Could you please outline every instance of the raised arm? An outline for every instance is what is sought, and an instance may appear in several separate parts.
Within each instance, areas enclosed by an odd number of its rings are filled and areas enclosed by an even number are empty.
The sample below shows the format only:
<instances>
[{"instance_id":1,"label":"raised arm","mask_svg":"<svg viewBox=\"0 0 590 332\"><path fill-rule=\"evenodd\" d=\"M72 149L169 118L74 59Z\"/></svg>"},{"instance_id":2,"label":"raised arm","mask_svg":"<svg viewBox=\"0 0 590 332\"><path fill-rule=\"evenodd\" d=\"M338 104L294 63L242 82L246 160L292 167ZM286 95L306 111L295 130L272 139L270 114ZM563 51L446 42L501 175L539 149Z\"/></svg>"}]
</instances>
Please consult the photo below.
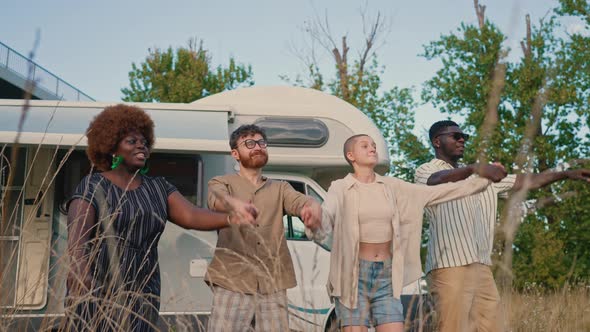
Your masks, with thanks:
<instances>
[{"instance_id":1,"label":"raised arm","mask_svg":"<svg viewBox=\"0 0 590 332\"><path fill-rule=\"evenodd\" d=\"M444 183L455 182L466 179L473 174L477 174L481 177L487 178L494 182L499 182L506 176L506 172L503 167L499 166L496 164L483 164L475 163L462 167L439 171L432 174L427 181L427 185L436 185Z\"/></svg>"},{"instance_id":2,"label":"raised arm","mask_svg":"<svg viewBox=\"0 0 590 332\"><path fill-rule=\"evenodd\" d=\"M226 185L226 184L217 178L214 178L209 181L208 186L208 205L209 209L219 212L229 212L230 210L231 203L237 199L232 198Z\"/></svg>"},{"instance_id":3,"label":"raised arm","mask_svg":"<svg viewBox=\"0 0 590 332\"><path fill-rule=\"evenodd\" d=\"M303 221L305 226L313 230L319 227L322 219L321 212L321 206L316 200L297 191L287 182L281 182L282 188L281 186L284 210L289 214L299 216Z\"/></svg>"},{"instance_id":4,"label":"raised arm","mask_svg":"<svg viewBox=\"0 0 590 332\"><path fill-rule=\"evenodd\" d=\"M524 188L528 190L532 190L540 188L557 181L565 179L578 180L590 182L590 170L586 169L579 169L575 170L571 170L555 172L556 171L546 171L541 173L531 174L519 174L516 176L516 180L512 190L516 191Z\"/></svg>"},{"instance_id":5,"label":"raised arm","mask_svg":"<svg viewBox=\"0 0 590 332\"><path fill-rule=\"evenodd\" d=\"M232 197L226 184L216 177L210 180L208 184L208 206L211 211L235 214L240 218L244 220L248 220L250 215L256 218L258 214L258 210L252 204L244 202L236 198Z\"/></svg>"},{"instance_id":6,"label":"raised arm","mask_svg":"<svg viewBox=\"0 0 590 332\"><path fill-rule=\"evenodd\" d=\"M302 212L306 210L303 207L313 205L314 199L294 189L289 183L285 181L281 181L281 188L283 200L283 205L284 209L287 214L302 217Z\"/></svg>"},{"instance_id":7,"label":"raised arm","mask_svg":"<svg viewBox=\"0 0 590 332\"><path fill-rule=\"evenodd\" d=\"M191 203L176 190L168 196L168 217L170 221L186 229L205 230L214 230L223 228L233 224L255 224L256 220L257 211L253 205L236 200L235 205L229 205L230 213L220 213L211 211L207 209L197 207Z\"/></svg>"},{"instance_id":8,"label":"raised arm","mask_svg":"<svg viewBox=\"0 0 590 332\"><path fill-rule=\"evenodd\" d=\"M338 186L333 183L332 184L329 189L325 199L321 206L321 214L322 214L319 226L314 229L308 227L305 229L307 237L317 242L322 242L333 230L337 211L338 207Z\"/></svg>"},{"instance_id":9,"label":"raised arm","mask_svg":"<svg viewBox=\"0 0 590 332\"><path fill-rule=\"evenodd\" d=\"M82 199L74 199L70 204L68 210L67 226L68 238L68 254L70 258L70 270L68 271L67 286L71 295L75 296L79 296L89 291L91 287L91 277L89 259L87 250L96 221L96 215L94 207L89 203Z\"/></svg>"},{"instance_id":10,"label":"raised arm","mask_svg":"<svg viewBox=\"0 0 590 332\"><path fill-rule=\"evenodd\" d=\"M479 177L476 177L456 182L448 183L432 186L408 183L398 179L392 179L392 181L399 181L400 186L402 186L404 193L407 197L408 201L412 201L416 204L420 204L423 206L427 206L434 205L457 199L483 191L491 182L487 179Z\"/></svg>"}]
</instances>

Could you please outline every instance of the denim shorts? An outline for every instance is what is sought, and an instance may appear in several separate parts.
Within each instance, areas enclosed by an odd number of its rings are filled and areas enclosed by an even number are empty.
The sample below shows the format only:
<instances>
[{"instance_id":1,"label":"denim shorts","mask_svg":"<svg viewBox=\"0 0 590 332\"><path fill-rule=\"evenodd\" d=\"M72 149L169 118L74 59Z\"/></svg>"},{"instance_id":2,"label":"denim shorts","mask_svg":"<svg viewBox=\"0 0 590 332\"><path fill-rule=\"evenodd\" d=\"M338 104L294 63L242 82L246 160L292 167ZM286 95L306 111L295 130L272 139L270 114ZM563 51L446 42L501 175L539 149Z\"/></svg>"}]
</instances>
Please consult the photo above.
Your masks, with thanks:
<instances>
[{"instance_id":1,"label":"denim shorts","mask_svg":"<svg viewBox=\"0 0 590 332\"><path fill-rule=\"evenodd\" d=\"M392 272L391 260L380 262L367 261L360 259L359 264L358 297L356 309L351 309L346 307L336 298L335 305L336 313L340 321L341 326L376 326L388 323L399 322L403 322L403 307L400 300L393 297L391 272Z\"/></svg>"}]
</instances>

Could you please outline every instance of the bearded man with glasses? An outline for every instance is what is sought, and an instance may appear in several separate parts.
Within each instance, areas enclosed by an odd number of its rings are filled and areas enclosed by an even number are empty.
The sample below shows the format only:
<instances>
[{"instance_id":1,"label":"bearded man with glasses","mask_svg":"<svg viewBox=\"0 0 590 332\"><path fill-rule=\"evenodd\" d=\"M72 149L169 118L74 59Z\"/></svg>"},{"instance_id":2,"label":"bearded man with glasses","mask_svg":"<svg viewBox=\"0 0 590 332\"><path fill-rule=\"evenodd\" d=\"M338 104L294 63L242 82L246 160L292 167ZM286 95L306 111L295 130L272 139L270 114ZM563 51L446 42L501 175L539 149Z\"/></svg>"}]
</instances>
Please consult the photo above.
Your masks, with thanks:
<instances>
[{"instance_id":1,"label":"bearded man with glasses","mask_svg":"<svg viewBox=\"0 0 590 332\"><path fill-rule=\"evenodd\" d=\"M227 200L236 198L253 204L259 210L255 226L247 227L232 225L220 231L214 256L208 268L205 280L212 288L214 295L212 311L208 324L208 331L249 331L254 318L257 331L288 331L288 318L286 289L297 286L293 265L284 234L283 213L299 216L308 228L315 230L321 222L321 207L314 199L295 190L287 182L272 180L262 176L262 169L268 161L267 142L265 132L256 125L242 125L233 132L230 137L231 154L239 164L240 168L237 173L216 177L208 182L208 207L216 211L228 211Z\"/></svg>"},{"instance_id":2,"label":"bearded man with glasses","mask_svg":"<svg viewBox=\"0 0 590 332\"><path fill-rule=\"evenodd\" d=\"M537 174L529 174L525 184L525 174L513 174L507 175L503 166L497 163L483 165L477 164L463 165L458 162L463 156L465 143L469 138L454 121L440 121L433 124L429 131L429 137L434 148L436 158L420 166L415 172L415 182L430 185L459 181L474 175L487 178L493 181L483 192L463 198L426 208L426 214L429 220L429 238L425 270L431 293L434 299L438 319L439 331L501 331L503 318L499 309L500 297L490 268L494 229L497 218L498 196L519 190L526 186L527 190L536 189L562 179L572 179L590 181L590 170L582 169L558 172L550 171Z\"/></svg>"}]
</instances>

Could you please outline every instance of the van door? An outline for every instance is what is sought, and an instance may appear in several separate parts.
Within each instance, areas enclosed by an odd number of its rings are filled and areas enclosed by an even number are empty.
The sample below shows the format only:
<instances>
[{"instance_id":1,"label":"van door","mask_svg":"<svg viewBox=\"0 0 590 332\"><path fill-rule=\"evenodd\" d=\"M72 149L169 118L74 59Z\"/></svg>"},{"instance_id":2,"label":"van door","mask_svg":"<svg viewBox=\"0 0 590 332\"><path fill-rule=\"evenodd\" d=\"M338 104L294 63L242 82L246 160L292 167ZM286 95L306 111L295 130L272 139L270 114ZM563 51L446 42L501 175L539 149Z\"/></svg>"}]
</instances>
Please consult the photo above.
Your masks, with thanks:
<instances>
[{"instance_id":1,"label":"van door","mask_svg":"<svg viewBox=\"0 0 590 332\"><path fill-rule=\"evenodd\" d=\"M22 237L22 221L23 191L25 179L26 161L26 149L22 148L18 150L16 163L12 161L12 147L0 147L0 218L2 218L0 229L0 308L15 308L17 305L16 291L18 283L18 268L20 261L20 254L19 250ZM7 179L12 175L12 183Z\"/></svg>"},{"instance_id":2,"label":"van door","mask_svg":"<svg viewBox=\"0 0 590 332\"><path fill-rule=\"evenodd\" d=\"M2 203L0 209L6 218L0 233L0 244L2 248L0 263L2 285L0 291L0 306L4 307L33 310L43 308L47 302L51 226L51 221L53 209L53 181L55 174L55 167L53 160L56 150L47 148L20 148L16 162L10 161L12 148L5 148L0 158ZM8 177L11 171L15 173L12 183L8 186Z\"/></svg>"},{"instance_id":3,"label":"van door","mask_svg":"<svg viewBox=\"0 0 590 332\"><path fill-rule=\"evenodd\" d=\"M332 305L326 291L329 270L330 254L328 247L323 247L308 239L305 233L305 227L302 220L296 216L284 215L283 220L285 234L293 263L297 280L297 287L287 290L290 319L290 329L304 331L323 330L323 325ZM309 178L296 176L272 174L268 177L286 181L296 190L314 198L321 204L325 193L322 188Z\"/></svg>"},{"instance_id":4,"label":"van door","mask_svg":"<svg viewBox=\"0 0 590 332\"><path fill-rule=\"evenodd\" d=\"M57 156L57 149L31 147L27 157L28 172L24 190L23 220L21 240L21 256L19 267L17 290L17 302L20 309L41 309L46 305L47 298L50 252L50 243L52 231L52 220L54 196L54 179L56 171L56 164L53 159Z\"/></svg>"}]
</instances>

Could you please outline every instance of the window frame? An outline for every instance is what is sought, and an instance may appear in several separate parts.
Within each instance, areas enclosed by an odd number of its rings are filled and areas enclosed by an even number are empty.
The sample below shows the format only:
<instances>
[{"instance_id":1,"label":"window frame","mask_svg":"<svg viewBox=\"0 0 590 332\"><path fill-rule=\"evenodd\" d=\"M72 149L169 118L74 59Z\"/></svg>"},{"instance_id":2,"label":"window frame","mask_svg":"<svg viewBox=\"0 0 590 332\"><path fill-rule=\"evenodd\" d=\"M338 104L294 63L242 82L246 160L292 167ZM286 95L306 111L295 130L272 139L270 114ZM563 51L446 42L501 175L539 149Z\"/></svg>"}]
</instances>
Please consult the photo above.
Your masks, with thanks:
<instances>
[{"instance_id":1,"label":"window frame","mask_svg":"<svg viewBox=\"0 0 590 332\"><path fill-rule=\"evenodd\" d=\"M308 238L306 234L304 238L295 238L294 235L295 234L293 226L293 216L286 214L283 217L283 224L285 228L284 234L287 241L295 241L299 242L302 241L306 241L315 242L319 246L325 250L330 252L330 249L327 245L314 241ZM311 197L316 198L316 197L322 199L322 201L317 203L323 204L323 200L321 196L313 186L306 182L300 179L279 179L279 180L288 182L292 186L292 182L297 182L303 185L304 190L305 190L304 194ZM298 217L295 217L300 221L303 225L303 221ZM310 194L310 190L313 191L314 194Z\"/></svg>"},{"instance_id":2,"label":"window frame","mask_svg":"<svg viewBox=\"0 0 590 332\"><path fill-rule=\"evenodd\" d=\"M206 204L203 199L204 183L204 174L203 159L200 154L187 154L177 153L157 152L153 152L152 155L156 155L160 161L165 159L160 156L166 156L170 160L174 160L175 158L188 159L194 159L196 166L193 173L196 178L195 192L188 195L179 191L182 195L186 198L194 196L196 201L188 200L193 204L200 208L201 208ZM148 172L147 176L161 176L163 177L172 184L169 179L169 176L163 175L155 175ZM148 166L150 165L148 160Z\"/></svg>"},{"instance_id":3,"label":"window frame","mask_svg":"<svg viewBox=\"0 0 590 332\"><path fill-rule=\"evenodd\" d=\"M254 124L260 127L266 131L268 143L270 147L274 147L319 148L327 144L330 136L330 131L327 125L321 120L317 118L305 117L287 117L274 116L270 117L263 117L256 120ZM320 142L315 144L297 143L282 143L273 142L273 138L269 134L268 127L264 125L265 122L274 123L291 124L295 123L299 125L306 125L307 121L307 126L316 125L323 132L323 136Z\"/></svg>"}]
</instances>

